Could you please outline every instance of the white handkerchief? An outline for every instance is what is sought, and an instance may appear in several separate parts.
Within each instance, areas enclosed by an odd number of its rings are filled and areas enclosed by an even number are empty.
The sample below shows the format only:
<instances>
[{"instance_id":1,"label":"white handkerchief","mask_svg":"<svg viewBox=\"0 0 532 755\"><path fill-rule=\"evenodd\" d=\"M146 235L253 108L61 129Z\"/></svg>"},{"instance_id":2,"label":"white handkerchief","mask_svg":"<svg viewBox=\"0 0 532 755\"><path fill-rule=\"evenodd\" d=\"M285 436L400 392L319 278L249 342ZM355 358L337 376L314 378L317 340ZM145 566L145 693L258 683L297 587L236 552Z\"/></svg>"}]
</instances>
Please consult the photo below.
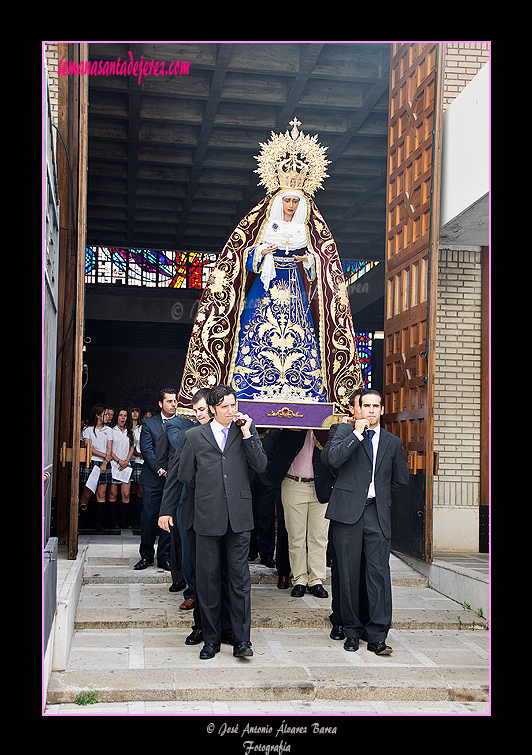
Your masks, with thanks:
<instances>
[{"instance_id":1,"label":"white handkerchief","mask_svg":"<svg viewBox=\"0 0 532 755\"><path fill-rule=\"evenodd\" d=\"M273 258L273 254L264 254L264 260L260 274L260 278L266 291L268 291L271 281L276 277L276 273L275 266Z\"/></svg>"}]
</instances>

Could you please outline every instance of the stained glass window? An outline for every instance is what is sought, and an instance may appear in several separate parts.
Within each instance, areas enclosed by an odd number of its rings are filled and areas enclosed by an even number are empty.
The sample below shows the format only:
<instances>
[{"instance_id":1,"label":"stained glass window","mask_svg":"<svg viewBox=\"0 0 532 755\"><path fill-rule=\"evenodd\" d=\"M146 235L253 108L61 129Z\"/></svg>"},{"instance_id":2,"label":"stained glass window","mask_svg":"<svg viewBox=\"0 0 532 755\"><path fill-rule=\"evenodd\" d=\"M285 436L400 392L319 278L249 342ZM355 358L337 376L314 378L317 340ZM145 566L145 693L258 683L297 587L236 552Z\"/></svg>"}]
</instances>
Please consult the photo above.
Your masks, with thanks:
<instances>
[{"instance_id":1,"label":"stained glass window","mask_svg":"<svg viewBox=\"0 0 532 755\"><path fill-rule=\"evenodd\" d=\"M373 340L373 334L368 332L363 333L355 333L356 347L365 386L369 388L372 387L371 381L372 377L371 372L371 363Z\"/></svg>"},{"instance_id":2,"label":"stained glass window","mask_svg":"<svg viewBox=\"0 0 532 755\"><path fill-rule=\"evenodd\" d=\"M87 247L85 259L85 283L119 283L130 286L183 288L204 289L218 256L211 253L164 251L141 249L128 249L109 247ZM355 333L357 350L365 385L371 388L371 363L373 340L373 333ZM370 262L343 260L342 264L347 283L352 282L373 267L378 262Z\"/></svg>"},{"instance_id":3,"label":"stained glass window","mask_svg":"<svg viewBox=\"0 0 532 755\"><path fill-rule=\"evenodd\" d=\"M160 251L145 249L128 249L108 247L87 247L85 262L85 283L120 283L131 286L184 288L203 289L216 261L216 254L179 251Z\"/></svg>"},{"instance_id":4,"label":"stained glass window","mask_svg":"<svg viewBox=\"0 0 532 755\"><path fill-rule=\"evenodd\" d=\"M343 270L347 285L354 282L378 264L378 261L348 260L341 260Z\"/></svg>"},{"instance_id":5,"label":"stained glass window","mask_svg":"<svg viewBox=\"0 0 532 755\"><path fill-rule=\"evenodd\" d=\"M131 286L186 288L203 289L216 260L216 254L181 251L159 251L147 249L129 249L109 247L86 247L85 278L87 283L120 283ZM348 285L358 279L378 263L358 260L342 260L343 272Z\"/></svg>"}]
</instances>

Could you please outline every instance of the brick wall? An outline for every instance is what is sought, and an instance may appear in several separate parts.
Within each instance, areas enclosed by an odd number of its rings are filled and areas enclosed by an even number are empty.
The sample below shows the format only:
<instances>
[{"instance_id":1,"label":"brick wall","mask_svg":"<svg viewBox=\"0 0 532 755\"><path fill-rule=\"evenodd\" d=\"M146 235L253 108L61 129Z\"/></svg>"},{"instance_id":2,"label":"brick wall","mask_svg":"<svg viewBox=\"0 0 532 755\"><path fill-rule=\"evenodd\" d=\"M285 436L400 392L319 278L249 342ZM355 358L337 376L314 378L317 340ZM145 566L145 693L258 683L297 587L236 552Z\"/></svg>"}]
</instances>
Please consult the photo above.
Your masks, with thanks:
<instances>
[{"instance_id":1,"label":"brick wall","mask_svg":"<svg viewBox=\"0 0 532 755\"><path fill-rule=\"evenodd\" d=\"M58 44L47 44L44 46L45 62L46 68L48 75L48 85L53 122L57 122L58 98Z\"/></svg>"},{"instance_id":2,"label":"brick wall","mask_svg":"<svg viewBox=\"0 0 532 755\"><path fill-rule=\"evenodd\" d=\"M489 43L476 43L454 42L445 44L445 66L444 83L443 104L445 110L456 97L479 71L489 61Z\"/></svg>"},{"instance_id":3,"label":"brick wall","mask_svg":"<svg viewBox=\"0 0 532 755\"><path fill-rule=\"evenodd\" d=\"M481 348L481 252L479 248L464 250L439 248L438 307L436 341L434 450L439 453L438 475L434 477L434 507L479 507L480 459Z\"/></svg>"}]
</instances>

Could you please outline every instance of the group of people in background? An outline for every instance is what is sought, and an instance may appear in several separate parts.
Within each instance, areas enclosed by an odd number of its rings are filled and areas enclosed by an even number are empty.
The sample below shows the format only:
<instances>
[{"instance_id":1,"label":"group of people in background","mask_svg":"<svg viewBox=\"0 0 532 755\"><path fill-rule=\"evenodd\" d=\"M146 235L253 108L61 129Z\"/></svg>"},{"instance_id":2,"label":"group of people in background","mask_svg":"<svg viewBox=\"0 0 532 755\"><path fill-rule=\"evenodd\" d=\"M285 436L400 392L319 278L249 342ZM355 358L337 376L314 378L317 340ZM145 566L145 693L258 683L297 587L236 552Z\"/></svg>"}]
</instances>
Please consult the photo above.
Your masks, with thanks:
<instances>
[{"instance_id":1,"label":"group of people in background","mask_svg":"<svg viewBox=\"0 0 532 755\"><path fill-rule=\"evenodd\" d=\"M93 526L97 532L103 532L108 528L114 530L139 526L142 508L142 487L140 483L140 475L144 461L140 449L140 433L142 421L152 416L152 411L147 409L143 411L137 406L122 407L117 410L97 403L92 409L90 415L84 419L81 437L83 443L91 448L91 464L81 468L80 483L81 496L80 503L80 511L85 511L94 491L95 505ZM95 464L100 468L100 474L95 491L85 485Z\"/></svg>"},{"instance_id":2,"label":"group of people in background","mask_svg":"<svg viewBox=\"0 0 532 755\"><path fill-rule=\"evenodd\" d=\"M190 645L205 642L199 658L213 658L223 642L231 643L235 657L252 656L249 562L260 556L261 563L278 569L278 589L291 588L291 597L302 598L307 592L320 599L329 596L324 584L329 563L332 589L331 639L344 640L344 650L356 651L362 638L370 650L380 655L392 652L385 641L391 624L390 511L392 488L408 485L408 469L400 440L379 426L383 410L381 394L370 389L357 391L350 398L350 415L327 431L272 429L259 435L250 417L238 413L235 390L223 385L195 392L191 405L195 420L177 415L177 393L172 387L162 390L157 411L141 418L139 408L119 409L111 420L104 406L95 406L81 437L91 443L92 465L98 465L100 474L96 488L96 528L101 527L105 505L112 506L123 521L129 512L131 484L142 485L140 559L133 568L140 571L155 564L172 573L171 592L183 591L182 609L193 611L193 627L185 642ZM83 488L80 504L86 505L93 491ZM82 471L82 484L90 474L90 468ZM120 512L115 510L120 496Z\"/></svg>"}]
</instances>

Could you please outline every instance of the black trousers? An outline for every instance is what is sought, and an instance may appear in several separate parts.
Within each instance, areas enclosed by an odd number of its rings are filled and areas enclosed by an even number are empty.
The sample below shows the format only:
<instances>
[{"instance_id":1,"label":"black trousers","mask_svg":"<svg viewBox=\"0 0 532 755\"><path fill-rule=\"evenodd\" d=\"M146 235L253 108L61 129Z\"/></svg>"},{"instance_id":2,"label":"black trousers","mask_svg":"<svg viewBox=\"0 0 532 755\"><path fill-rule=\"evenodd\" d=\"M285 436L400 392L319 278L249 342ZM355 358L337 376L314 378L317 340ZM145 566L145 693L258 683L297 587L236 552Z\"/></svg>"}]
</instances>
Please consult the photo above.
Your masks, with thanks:
<instances>
[{"instance_id":1,"label":"black trousers","mask_svg":"<svg viewBox=\"0 0 532 755\"><path fill-rule=\"evenodd\" d=\"M221 589L222 593L221 600L221 631L232 631L230 616L229 605L229 595L227 581L227 559L224 546L221 555ZM193 610L193 629L202 629L200 605L197 589L196 578L196 533L193 528L186 530L188 539L191 558L195 574L194 597L195 604Z\"/></svg>"},{"instance_id":2,"label":"black trousers","mask_svg":"<svg viewBox=\"0 0 532 755\"><path fill-rule=\"evenodd\" d=\"M171 543L170 558L170 568L173 583L176 584L183 580L182 559L182 550L181 535L176 521L173 527L170 528L170 539Z\"/></svg>"},{"instance_id":3,"label":"black trousers","mask_svg":"<svg viewBox=\"0 0 532 755\"><path fill-rule=\"evenodd\" d=\"M196 533L196 576L195 585L200 607L201 623L204 642L215 644L221 642L222 570L224 548L227 559L227 581L229 596L231 624L234 642L249 641L251 624L251 580L248 562L250 531L236 533L228 526L226 533L220 536L207 536Z\"/></svg>"},{"instance_id":4,"label":"black trousers","mask_svg":"<svg viewBox=\"0 0 532 755\"><path fill-rule=\"evenodd\" d=\"M277 533L275 560L278 576L290 576L290 566L288 540L288 535L284 520L284 511L281 500L280 488L276 488Z\"/></svg>"},{"instance_id":5,"label":"black trousers","mask_svg":"<svg viewBox=\"0 0 532 755\"><path fill-rule=\"evenodd\" d=\"M151 560L154 560L156 538L158 537L157 556L157 562L160 564L166 561L170 561L171 545L170 533L158 527L159 510L163 493L163 487L154 488L147 486L143 486L143 505L141 517L141 541L139 550L141 557Z\"/></svg>"},{"instance_id":6,"label":"black trousers","mask_svg":"<svg viewBox=\"0 0 532 755\"><path fill-rule=\"evenodd\" d=\"M392 598L390 570L389 566L391 541L383 536L378 520L375 503L367 506L359 520L354 524L345 524L331 519L329 533L331 538L333 558L332 581L332 603L334 622L343 626L345 635L349 637L367 637L367 642L377 642L385 640L391 625L392 615ZM367 592L367 610L361 596L361 581L365 586ZM366 565L361 562L364 556Z\"/></svg>"},{"instance_id":7,"label":"black trousers","mask_svg":"<svg viewBox=\"0 0 532 755\"><path fill-rule=\"evenodd\" d=\"M257 476L251 484L253 504L254 528L251 535L250 557L256 557L257 553L260 555L262 560L270 560L274 558L275 544L275 507L276 489L272 486L265 485Z\"/></svg>"}]
</instances>

